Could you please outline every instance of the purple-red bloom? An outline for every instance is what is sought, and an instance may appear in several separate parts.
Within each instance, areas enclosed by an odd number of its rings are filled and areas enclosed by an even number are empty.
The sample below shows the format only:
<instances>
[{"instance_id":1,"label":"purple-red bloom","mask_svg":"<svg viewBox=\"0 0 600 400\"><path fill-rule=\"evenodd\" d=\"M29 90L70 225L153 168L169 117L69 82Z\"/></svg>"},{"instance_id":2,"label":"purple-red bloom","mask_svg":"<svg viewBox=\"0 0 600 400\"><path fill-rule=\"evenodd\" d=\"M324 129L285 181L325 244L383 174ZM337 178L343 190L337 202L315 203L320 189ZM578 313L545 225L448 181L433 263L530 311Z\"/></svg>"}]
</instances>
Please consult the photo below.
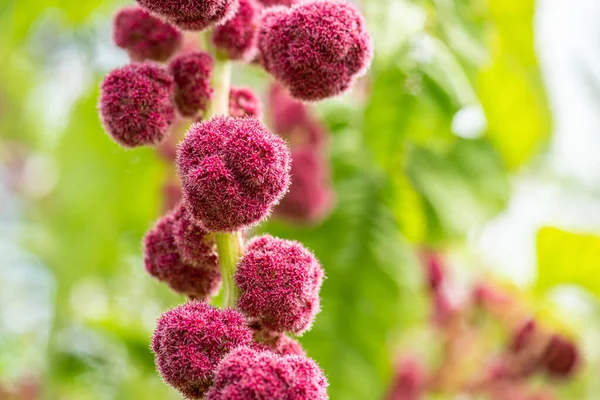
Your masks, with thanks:
<instances>
[{"instance_id":1,"label":"purple-red bloom","mask_svg":"<svg viewBox=\"0 0 600 400\"><path fill-rule=\"evenodd\" d=\"M246 251L239 264L234 278L240 290L240 296L238 302L238 308L251 318L258 319L265 328L280 332L286 331L301 333L309 328L320 309L319 291L324 277L324 271L315 256L298 242L279 239L266 235L254 239L249 242Z\"/></svg>"},{"instance_id":2,"label":"purple-red bloom","mask_svg":"<svg viewBox=\"0 0 600 400\"><path fill-rule=\"evenodd\" d=\"M256 224L266 217L288 188L290 156L289 151L282 139L270 133L262 123L254 117L238 118L219 116L192 126L180 146L177 159L178 169L182 180L185 200L189 211L196 221L209 231L235 231Z\"/></svg>"},{"instance_id":3,"label":"purple-red bloom","mask_svg":"<svg viewBox=\"0 0 600 400\"><path fill-rule=\"evenodd\" d=\"M212 248L206 247L208 253L201 264L193 264L183 260L177 247L174 234L174 228L176 224L175 214L171 213L160 218L153 229L148 232L144 239L144 261L146 269L150 275L167 284L174 291L201 300L206 300L213 296L218 291L221 281L218 260Z\"/></svg>"},{"instance_id":4,"label":"purple-red bloom","mask_svg":"<svg viewBox=\"0 0 600 400\"><path fill-rule=\"evenodd\" d=\"M181 32L173 26L153 16L146 11L142 9L134 7L128 7L123 9L115 16L113 24L113 39L117 46L128 51L130 58L135 61L153 60L156 61L165 61L172 56L181 44L182 40Z\"/></svg>"},{"instance_id":5,"label":"purple-red bloom","mask_svg":"<svg viewBox=\"0 0 600 400\"><path fill-rule=\"evenodd\" d=\"M261 116L261 106L260 99L250 88L232 87L230 91L229 104L229 112L231 116L236 117L247 117L245 116L260 118Z\"/></svg>"},{"instance_id":6,"label":"purple-red bloom","mask_svg":"<svg viewBox=\"0 0 600 400\"><path fill-rule=\"evenodd\" d=\"M291 183L289 191L274 210L276 215L299 223L315 223L320 221L328 215L332 208L335 196L331 188L330 178L328 172L328 165L321 154L311 148L294 151L292 154Z\"/></svg>"},{"instance_id":7,"label":"purple-red bloom","mask_svg":"<svg viewBox=\"0 0 600 400\"><path fill-rule=\"evenodd\" d=\"M155 354L155 360L158 370L164 381L178 390L189 399L203 399L206 392L212 384L214 371L225 355L237 347L250 344L253 334L247 326L243 315L235 310L229 309L219 310L203 302L191 301L164 313L159 319L152 340L151 347Z\"/></svg>"},{"instance_id":8,"label":"purple-red bloom","mask_svg":"<svg viewBox=\"0 0 600 400\"><path fill-rule=\"evenodd\" d=\"M210 83L210 78L214 65L214 61L210 54L199 51L182 55L172 60L169 65L169 71L173 77L174 83L174 98L177 109L182 116L192 117L205 111L208 105L214 91Z\"/></svg>"},{"instance_id":9,"label":"purple-red bloom","mask_svg":"<svg viewBox=\"0 0 600 400\"><path fill-rule=\"evenodd\" d=\"M155 145L161 142L175 118L175 113L171 101L173 86L173 81L167 72L160 67L151 63L135 63L113 70L105 78L101 86L99 105L100 116L106 130L115 141L125 147L134 147L144 145Z\"/></svg>"},{"instance_id":10,"label":"purple-red bloom","mask_svg":"<svg viewBox=\"0 0 600 400\"><path fill-rule=\"evenodd\" d=\"M547 373L551 376L557 378L567 378L571 377L577 368L580 358L579 352L575 344L562 336L555 334L551 338L542 357L541 363Z\"/></svg>"},{"instance_id":11,"label":"purple-red bloom","mask_svg":"<svg viewBox=\"0 0 600 400\"><path fill-rule=\"evenodd\" d=\"M172 214L174 219L173 230L174 239L178 250L184 260L189 263L198 266L204 266L214 268L219 266L218 256L214 237L209 236L209 232L204 229L193 221L184 203L182 201Z\"/></svg>"},{"instance_id":12,"label":"purple-red bloom","mask_svg":"<svg viewBox=\"0 0 600 400\"><path fill-rule=\"evenodd\" d=\"M247 347L241 347L228 354L219 365L215 374L214 385L207 394L207 400L247 400L251 399L262 400L324 400L329 399L326 390L328 384L323 373L315 362L304 356L294 355L280 356L268 351L257 351Z\"/></svg>"},{"instance_id":13,"label":"purple-red bloom","mask_svg":"<svg viewBox=\"0 0 600 400\"><path fill-rule=\"evenodd\" d=\"M238 0L135 0L142 6L150 11L160 15L181 29L199 31L218 24L225 22L233 16L239 5Z\"/></svg>"},{"instance_id":14,"label":"purple-red bloom","mask_svg":"<svg viewBox=\"0 0 600 400\"><path fill-rule=\"evenodd\" d=\"M232 19L221 25L215 28L213 35L213 43L218 50L222 52L229 58L235 60L239 60L250 61L256 55L256 41L258 29L260 21L260 5L253 0L239 0L239 9Z\"/></svg>"},{"instance_id":15,"label":"purple-red bloom","mask_svg":"<svg viewBox=\"0 0 600 400\"><path fill-rule=\"evenodd\" d=\"M350 3L334 0L309 0L292 6L291 8L277 7L268 8L263 14L263 23L258 35L258 46L263 67L288 88L293 96L303 101L315 101L338 95L349 89L356 77L364 74L370 65L373 52L371 39L366 30L363 18L359 11Z\"/></svg>"}]
</instances>

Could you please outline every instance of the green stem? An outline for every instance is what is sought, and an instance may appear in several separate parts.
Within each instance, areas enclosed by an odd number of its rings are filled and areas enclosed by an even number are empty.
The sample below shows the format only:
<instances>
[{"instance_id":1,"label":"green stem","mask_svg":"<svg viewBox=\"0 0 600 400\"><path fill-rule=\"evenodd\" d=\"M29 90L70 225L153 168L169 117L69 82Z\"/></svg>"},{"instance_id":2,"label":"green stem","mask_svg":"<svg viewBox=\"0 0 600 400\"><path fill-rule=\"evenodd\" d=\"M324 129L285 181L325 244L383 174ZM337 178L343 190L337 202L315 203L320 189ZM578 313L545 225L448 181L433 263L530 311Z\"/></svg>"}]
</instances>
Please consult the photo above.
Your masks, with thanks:
<instances>
[{"instance_id":1,"label":"green stem","mask_svg":"<svg viewBox=\"0 0 600 400\"><path fill-rule=\"evenodd\" d=\"M218 54L215 57L215 61L212 76L212 84L214 91L212 100L206 116L207 119L217 115L229 115L229 98L231 82L231 63L229 60L221 58Z\"/></svg>"},{"instance_id":2,"label":"green stem","mask_svg":"<svg viewBox=\"0 0 600 400\"><path fill-rule=\"evenodd\" d=\"M223 308L235 308L238 296L238 289L234 281L234 277L237 265L243 253L243 248L241 234L238 232L234 233L216 233L215 236L219 258L223 289Z\"/></svg>"}]
</instances>

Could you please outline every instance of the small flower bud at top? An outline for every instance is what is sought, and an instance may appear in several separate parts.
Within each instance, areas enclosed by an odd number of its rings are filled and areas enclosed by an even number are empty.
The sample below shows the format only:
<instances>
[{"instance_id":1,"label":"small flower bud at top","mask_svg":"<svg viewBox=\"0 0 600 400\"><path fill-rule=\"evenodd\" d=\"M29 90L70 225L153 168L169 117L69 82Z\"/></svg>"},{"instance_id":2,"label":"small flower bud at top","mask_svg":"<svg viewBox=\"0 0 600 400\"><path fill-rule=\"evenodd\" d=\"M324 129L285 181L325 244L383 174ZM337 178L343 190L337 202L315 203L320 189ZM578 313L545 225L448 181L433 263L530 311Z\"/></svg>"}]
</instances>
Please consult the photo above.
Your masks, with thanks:
<instances>
[{"instance_id":1,"label":"small flower bud at top","mask_svg":"<svg viewBox=\"0 0 600 400\"><path fill-rule=\"evenodd\" d=\"M329 399L326 390L328 384L323 373L316 363L307 357L295 355L280 356L268 351L257 351L247 347L240 347L227 355L219 365L215 374L215 383L207 395L207 400L246 400L250 399L289 400L324 400Z\"/></svg>"},{"instance_id":2,"label":"small flower bud at top","mask_svg":"<svg viewBox=\"0 0 600 400\"><path fill-rule=\"evenodd\" d=\"M259 22L260 5L253 0L239 0L239 7L237 12L232 19L221 25L215 28L212 39L215 47L229 58L233 60L240 60L249 61L253 59L256 53L256 40Z\"/></svg>"},{"instance_id":3,"label":"small flower bud at top","mask_svg":"<svg viewBox=\"0 0 600 400\"><path fill-rule=\"evenodd\" d=\"M142 7L163 17L173 24L184 30L190 30L199 31L218 24L225 22L233 16L239 5L238 0L136 0Z\"/></svg>"},{"instance_id":4,"label":"small flower bud at top","mask_svg":"<svg viewBox=\"0 0 600 400\"><path fill-rule=\"evenodd\" d=\"M236 347L251 344L252 334L242 314L232 309L217 309L205 303L195 301L191 301L164 313L159 319L152 340L151 346L154 353L157 368L164 381L178 390L189 399L203 399L206 392L213 383L213 375L217 366L224 356Z\"/></svg>"},{"instance_id":5,"label":"small flower bud at top","mask_svg":"<svg viewBox=\"0 0 600 400\"><path fill-rule=\"evenodd\" d=\"M210 83L210 77L212 73L214 62L213 58L207 53L199 51L185 54L177 57L170 62L169 67L169 71L173 77L175 94L174 95L175 103L180 114L189 117L194 117L200 112L205 111L214 91Z\"/></svg>"},{"instance_id":6,"label":"small flower bud at top","mask_svg":"<svg viewBox=\"0 0 600 400\"><path fill-rule=\"evenodd\" d=\"M113 38L117 46L128 51L130 58L135 61L153 60L156 61L165 61L173 55L180 45L182 41L182 36L180 31L173 26L153 16L143 9L133 7L129 7L121 10L114 18Z\"/></svg>"},{"instance_id":7,"label":"small flower bud at top","mask_svg":"<svg viewBox=\"0 0 600 400\"><path fill-rule=\"evenodd\" d=\"M115 141L125 147L134 147L144 145L155 145L161 142L175 118L175 113L171 101L173 86L173 81L167 72L159 66L149 63L134 63L112 71L105 78L101 86L101 93L99 103L100 114L104 127Z\"/></svg>"},{"instance_id":8,"label":"small flower bud at top","mask_svg":"<svg viewBox=\"0 0 600 400\"><path fill-rule=\"evenodd\" d=\"M351 3L335 0L309 0L298 3L290 8L280 7L269 7L263 14L263 23L258 35L258 46L263 67L288 88L293 96L304 101L315 101L338 95L350 88L356 77L364 74L370 65L373 52L371 39L366 30L364 21L359 11Z\"/></svg>"},{"instance_id":9,"label":"small flower bud at top","mask_svg":"<svg viewBox=\"0 0 600 400\"><path fill-rule=\"evenodd\" d=\"M213 256L214 249L207 248L208 253L202 264L196 265L183 260L177 247L174 234L175 219L173 214L168 214L159 219L154 228L147 233L144 239L144 260L146 269L150 275L167 284L174 291L201 300L207 300L218 292L221 280L217 256Z\"/></svg>"},{"instance_id":10,"label":"small flower bud at top","mask_svg":"<svg viewBox=\"0 0 600 400\"><path fill-rule=\"evenodd\" d=\"M188 210L196 221L209 231L235 231L256 224L266 217L288 188L290 156L289 151L282 139L270 133L258 119L249 117L239 118L218 116L206 121L192 125L179 148L177 160L178 168L183 184L184 197Z\"/></svg>"},{"instance_id":11,"label":"small flower bud at top","mask_svg":"<svg viewBox=\"0 0 600 400\"><path fill-rule=\"evenodd\" d=\"M239 264L235 275L235 279L240 291L238 306L248 317L258 319L265 328L280 332L287 331L297 333L301 333L309 328L320 309L319 291L324 277L323 269L313 254L297 242L279 239L266 235L254 239L249 242L246 251Z\"/></svg>"},{"instance_id":12,"label":"small flower bud at top","mask_svg":"<svg viewBox=\"0 0 600 400\"><path fill-rule=\"evenodd\" d=\"M259 118L261 117L261 105L260 100L256 94L251 89L245 88L232 87L230 91L229 104L229 112L232 117L244 117L249 116Z\"/></svg>"}]
</instances>

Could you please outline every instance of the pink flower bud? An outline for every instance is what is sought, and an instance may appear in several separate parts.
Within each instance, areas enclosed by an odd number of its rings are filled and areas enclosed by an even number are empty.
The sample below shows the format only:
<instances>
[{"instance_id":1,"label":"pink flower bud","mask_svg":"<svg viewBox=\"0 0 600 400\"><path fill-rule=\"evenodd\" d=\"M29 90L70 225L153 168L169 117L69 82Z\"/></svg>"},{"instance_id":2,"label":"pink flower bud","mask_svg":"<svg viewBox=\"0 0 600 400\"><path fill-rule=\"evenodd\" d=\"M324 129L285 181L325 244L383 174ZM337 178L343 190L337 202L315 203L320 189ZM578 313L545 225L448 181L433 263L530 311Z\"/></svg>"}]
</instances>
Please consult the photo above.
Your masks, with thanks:
<instances>
[{"instance_id":1,"label":"pink flower bud","mask_svg":"<svg viewBox=\"0 0 600 400\"><path fill-rule=\"evenodd\" d=\"M193 221L184 203L181 203L172 214L174 219L173 228L174 239L178 250L183 260L196 266L201 266L206 268L219 269L219 264L216 243L213 236L209 236L209 232L205 230Z\"/></svg>"},{"instance_id":2,"label":"pink flower bud","mask_svg":"<svg viewBox=\"0 0 600 400\"><path fill-rule=\"evenodd\" d=\"M282 139L270 133L260 121L254 118L236 118L219 116L192 126L180 146L177 161L188 209L196 221L209 231L235 231L256 224L266 217L288 188L290 156L289 152Z\"/></svg>"},{"instance_id":3,"label":"pink flower bud","mask_svg":"<svg viewBox=\"0 0 600 400\"><path fill-rule=\"evenodd\" d=\"M150 63L134 63L124 67L114 70L107 75L102 83L99 104L100 115L105 129L116 142L125 147L134 147L144 145L155 145L161 142L175 118L175 114L171 101L171 97L173 89L173 81L165 70L158 66Z\"/></svg>"},{"instance_id":4,"label":"pink flower bud","mask_svg":"<svg viewBox=\"0 0 600 400\"><path fill-rule=\"evenodd\" d=\"M425 269L429 289L433 292L440 290L443 283L445 277L445 273L443 265L443 261L441 255L433 251L423 251L422 258Z\"/></svg>"},{"instance_id":5,"label":"pink flower bud","mask_svg":"<svg viewBox=\"0 0 600 400\"><path fill-rule=\"evenodd\" d=\"M279 239L266 235L254 239L249 242L246 251L239 264L235 276L235 280L240 290L240 295L237 307L250 317L258 319L265 328L280 332L288 331L300 334L309 328L320 309L319 291L324 277L324 271L314 255L297 242Z\"/></svg>"},{"instance_id":6,"label":"pink flower bud","mask_svg":"<svg viewBox=\"0 0 600 400\"><path fill-rule=\"evenodd\" d=\"M260 100L256 94L249 88L244 88L232 87L230 91L229 104L229 112L232 117L245 117L247 116L259 118L261 117L261 105Z\"/></svg>"},{"instance_id":7,"label":"pink flower bud","mask_svg":"<svg viewBox=\"0 0 600 400\"><path fill-rule=\"evenodd\" d=\"M308 358L296 355L280 356L268 351L257 351L247 347L241 347L228 354L219 365L215 374L215 383L207 395L207 400L238 400L259 399L282 400L324 400L329 399L326 390L328 384L323 373L315 362Z\"/></svg>"},{"instance_id":8,"label":"pink flower bud","mask_svg":"<svg viewBox=\"0 0 600 400\"><path fill-rule=\"evenodd\" d=\"M173 55L180 45L182 41L182 36L179 30L167 23L153 16L146 11L139 8L129 7L121 10L114 18L114 26L113 35L114 41L118 47L127 50L131 59L137 61L151 60L158 61L165 61Z\"/></svg>"},{"instance_id":9,"label":"pink flower bud","mask_svg":"<svg viewBox=\"0 0 600 400\"><path fill-rule=\"evenodd\" d=\"M263 67L287 87L293 96L303 101L315 101L338 95L350 88L355 78L365 73L370 65L373 52L371 39L366 31L364 21L359 11L350 3L334 0L309 0L295 5L290 8L280 7L267 8L263 15L263 24L258 35L258 46Z\"/></svg>"},{"instance_id":10,"label":"pink flower bud","mask_svg":"<svg viewBox=\"0 0 600 400\"><path fill-rule=\"evenodd\" d=\"M182 55L172 60L169 65L169 70L174 79L175 97L174 95L175 103L180 114L184 116L191 117L205 111L208 105L214 91L210 83L210 78L214 64L213 58L207 53L203 52L194 52Z\"/></svg>"},{"instance_id":11,"label":"pink flower bud","mask_svg":"<svg viewBox=\"0 0 600 400\"><path fill-rule=\"evenodd\" d=\"M329 167L321 154L311 149L296 150L292 154L291 183L289 191L275 209L275 215L295 222L311 224L320 222L329 214L333 207L335 195L332 190L328 171Z\"/></svg>"},{"instance_id":12,"label":"pink flower bud","mask_svg":"<svg viewBox=\"0 0 600 400\"><path fill-rule=\"evenodd\" d=\"M151 344L158 370L165 382L178 390L189 399L203 399L206 392L212 384L214 371L225 355L237 347L248 345L252 339L252 334L242 314L232 309L219 310L205 303L193 301L179 306L163 314L158 321Z\"/></svg>"},{"instance_id":13,"label":"pink flower bud","mask_svg":"<svg viewBox=\"0 0 600 400\"><path fill-rule=\"evenodd\" d=\"M225 22L235 14L239 5L238 0L136 0L141 6L163 17L181 29L199 31L218 24Z\"/></svg>"},{"instance_id":14,"label":"pink flower bud","mask_svg":"<svg viewBox=\"0 0 600 400\"><path fill-rule=\"evenodd\" d=\"M239 0L239 6L238 10L231 20L215 28L212 39L216 49L222 52L229 58L233 60L240 60L249 61L253 59L256 54L256 40L258 28L260 20L259 16L260 10L260 5L253 0Z\"/></svg>"},{"instance_id":15,"label":"pink flower bud","mask_svg":"<svg viewBox=\"0 0 600 400\"><path fill-rule=\"evenodd\" d=\"M396 366L392 385L386 399L389 400L418 400L423 398L427 378L425 368L419 360L414 358L403 358Z\"/></svg>"},{"instance_id":16,"label":"pink flower bud","mask_svg":"<svg viewBox=\"0 0 600 400\"><path fill-rule=\"evenodd\" d=\"M551 338L542 357L542 364L549 375L555 378L569 378L573 375L579 364L580 358L579 352L575 344L562 336L554 334Z\"/></svg>"},{"instance_id":17,"label":"pink flower bud","mask_svg":"<svg viewBox=\"0 0 600 400\"><path fill-rule=\"evenodd\" d=\"M169 214L159 219L154 228L147 233L144 239L144 261L146 269L150 275L168 285L174 291L201 300L207 300L217 292L221 282L221 278L217 258L211 258L207 256L204 263L200 265L195 265L187 262L182 259L176 244L174 234L175 218L173 214Z\"/></svg>"}]
</instances>

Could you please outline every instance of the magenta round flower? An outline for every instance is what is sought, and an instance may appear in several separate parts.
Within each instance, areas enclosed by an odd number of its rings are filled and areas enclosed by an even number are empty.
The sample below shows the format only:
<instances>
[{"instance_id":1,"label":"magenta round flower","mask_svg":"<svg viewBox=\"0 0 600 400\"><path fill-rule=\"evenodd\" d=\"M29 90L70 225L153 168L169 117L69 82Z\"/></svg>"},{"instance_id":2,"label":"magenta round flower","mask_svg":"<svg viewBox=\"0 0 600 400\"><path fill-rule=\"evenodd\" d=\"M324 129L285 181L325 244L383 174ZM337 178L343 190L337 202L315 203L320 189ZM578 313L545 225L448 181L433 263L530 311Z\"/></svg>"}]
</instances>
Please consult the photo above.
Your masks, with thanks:
<instances>
[{"instance_id":1,"label":"magenta round flower","mask_svg":"<svg viewBox=\"0 0 600 400\"><path fill-rule=\"evenodd\" d=\"M232 309L219 310L203 302L191 301L164 313L159 319L152 340L151 346L155 356L155 361L159 372L165 382L178 390L189 399L203 399L206 392L213 383L213 377L216 367L225 355L237 347L251 344L252 334L242 314Z\"/></svg>"},{"instance_id":2,"label":"magenta round flower","mask_svg":"<svg viewBox=\"0 0 600 400\"><path fill-rule=\"evenodd\" d=\"M257 223L266 217L288 188L290 156L287 147L282 139L270 133L260 121L254 118L238 118L219 116L192 126L180 146L177 159L178 168L183 184L184 196L188 209L196 221L209 231L235 231Z\"/></svg>"},{"instance_id":3,"label":"magenta round flower","mask_svg":"<svg viewBox=\"0 0 600 400\"><path fill-rule=\"evenodd\" d=\"M113 24L113 38L116 45L121 48L127 50L131 59L137 61L151 60L158 61L165 61L172 56L181 44L182 40L182 36L179 30L173 26L153 16L146 11L142 9L134 7L123 8L115 17Z\"/></svg>"},{"instance_id":4,"label":"magenta round flower","mask_svg":"<svg viewBox=\"0 0 600 400\"><path fill-rule=\"evenodd\" d=\"M218 256L214 237L210 236L208 231L207 231L193 221L184 203L180 203L172 214L174 219L173 230L174 239L181 257L187 262L194 265L212 268L219 268Z\"/></svg>"},{"instance_id":5,"label":"magenta round flower","mask_svg":"<svg viewBox=\"0 0 600 400\"><path fill-rule=\"evenodd\" d=\"M225 22L235 14L239 5L238 0L135 0L142 6L150 11L160 15L181 29L199 31L218 24Z\"/></svg>"},{"instance_id":6,"label":"magenta round flower","mask_svg":"<svg viewBox=\"0 0 600 400\"><path fill-rule=\"evenodd\" d=\"M232 19L221 25L215 28L212 39L215 47L229 58L235 60L239 60L250 61L256 55L256 40L259 23L260 5L253 0L239 0L239 9Z\"/></svg>"},{"instance_id":7,"label":"magenta round flower","mask_svg":"<svg viewBox=\"0 0 600 400\"><path fill-rule=\"evenodd\" d=\"M260 100L256 94L249 88L244 88L232 87L230 91L229 104L229 112L231 116L240 118L245 116L260 118L261 116L261 105Z\"/></svg>"},{"instance_id":8,"label":"magenta round flower","mask_svg":"<svg viewBox=\"0 0 600 400\"><path fill-rule=\"evenodd\" d=\"M182 55L172 60L169 65L169 71L173 77L175 93L174 95L175 103L180 114L184 116L191 117L205 111L208 105L214 91L210 83L210 78L214 65L214 61L210 54L203 52L194 52Z\"/></svg>"},{"instance_id":9,"label":"magenta round flower","mask_svg":"<svg viewBox=\"0 0 600 400\"><path fill-rule=\"evenodd\" d=\"M171 101L173 86L173 81L166 71L159 66L149 63L135 63L113 70L105 78L101 86L99 109L101 119L106 130L115 141L125 147L134 147L144 145L155 145L161 142L175 118L175 113Z\"/></svg>"},{"instance_id":10,"label":"magenta round flower","mask_svg":"<svg viewBox=\"0 0 600 400\"><path fill-rule=\"evenodd\" d=\"M159 219L154 228L147 233L144 239L144 261L147 272L155 278L167 284L173 291L201 300L207 300L218 292L221 280L217 256L212 257L214 250L210 248L210 252L205 258L203 264L193 264L183 260L176 245L174 234L175 218L172 213Z\"/></svg>"},{"instance_id":11,"label":"magenta round flower","mask_svg":"<svg viewBox=\"0 0 600 400\"><path fill-rule=\"evenodd\" d=\"M265 328L280 332L286 331L301 333L309 328L320 309L319 291L324 277L324 271L314 255L298 242L279 239L266 234L249 242L246 251L239 264L235 275L235 279L240 291L238 306L248 317L258 319Z\"/></svg>"},{"instance_id":12,"label":"magenta round flower","mask_svg":"<svg viewBox=\"0 0 600 400\"><path fill-rule=\"evenodd\" d=\"M275 215L295 222L311 224L320 222L329 214L333 207L335 195L332 189L327 164L322 155L312 149L303 149L292 152L291 183L289 190L274 211Z\"/></svg>"},{"instance_id":13,"label":"magenta round flower","mask_svg":"<svg viewBox=\"0 0 600 400\"><path fill-rule=\"evenodd\" d=\"M364 74L370 65L373 51L371 39L366 30L364 21L359 11L351 4L343 1L329 0L309 0L292 6L291 8L277 7L268 8L263 15L263 23L258 35L258 46L263 67L288 88L293 96L303 101L315 101L338 95L350 88L356 77Z\"/></svg>"},{"instance_id":14,"label":"magenta round flower","mask_svg":"<svg viewBox=\"0 0 600 400\"><path fill-rule=\"evenodd\" d=\"M580 360L579 352L575 344L562 336L554 334L550 339L542 356L541 364L549 375L556 378L568 378L572 376L577 368Z\"/></svg>"},{"instance_id":15,"label":"magenta round flower","mask_svg":"<svg viewBox=\"0 0 600 400\"><path fill-rule=\"evenodd\" d=\"M214 385L207 394L207 400L246 400L250 399L261 400L328 400L327 389L328 384L324 375L316 363L307 357L296 355L280 356L268 351L257 351L247 347L241 347L228 354L219 365L216 371Z\"/></svg>"}]
</instances>

